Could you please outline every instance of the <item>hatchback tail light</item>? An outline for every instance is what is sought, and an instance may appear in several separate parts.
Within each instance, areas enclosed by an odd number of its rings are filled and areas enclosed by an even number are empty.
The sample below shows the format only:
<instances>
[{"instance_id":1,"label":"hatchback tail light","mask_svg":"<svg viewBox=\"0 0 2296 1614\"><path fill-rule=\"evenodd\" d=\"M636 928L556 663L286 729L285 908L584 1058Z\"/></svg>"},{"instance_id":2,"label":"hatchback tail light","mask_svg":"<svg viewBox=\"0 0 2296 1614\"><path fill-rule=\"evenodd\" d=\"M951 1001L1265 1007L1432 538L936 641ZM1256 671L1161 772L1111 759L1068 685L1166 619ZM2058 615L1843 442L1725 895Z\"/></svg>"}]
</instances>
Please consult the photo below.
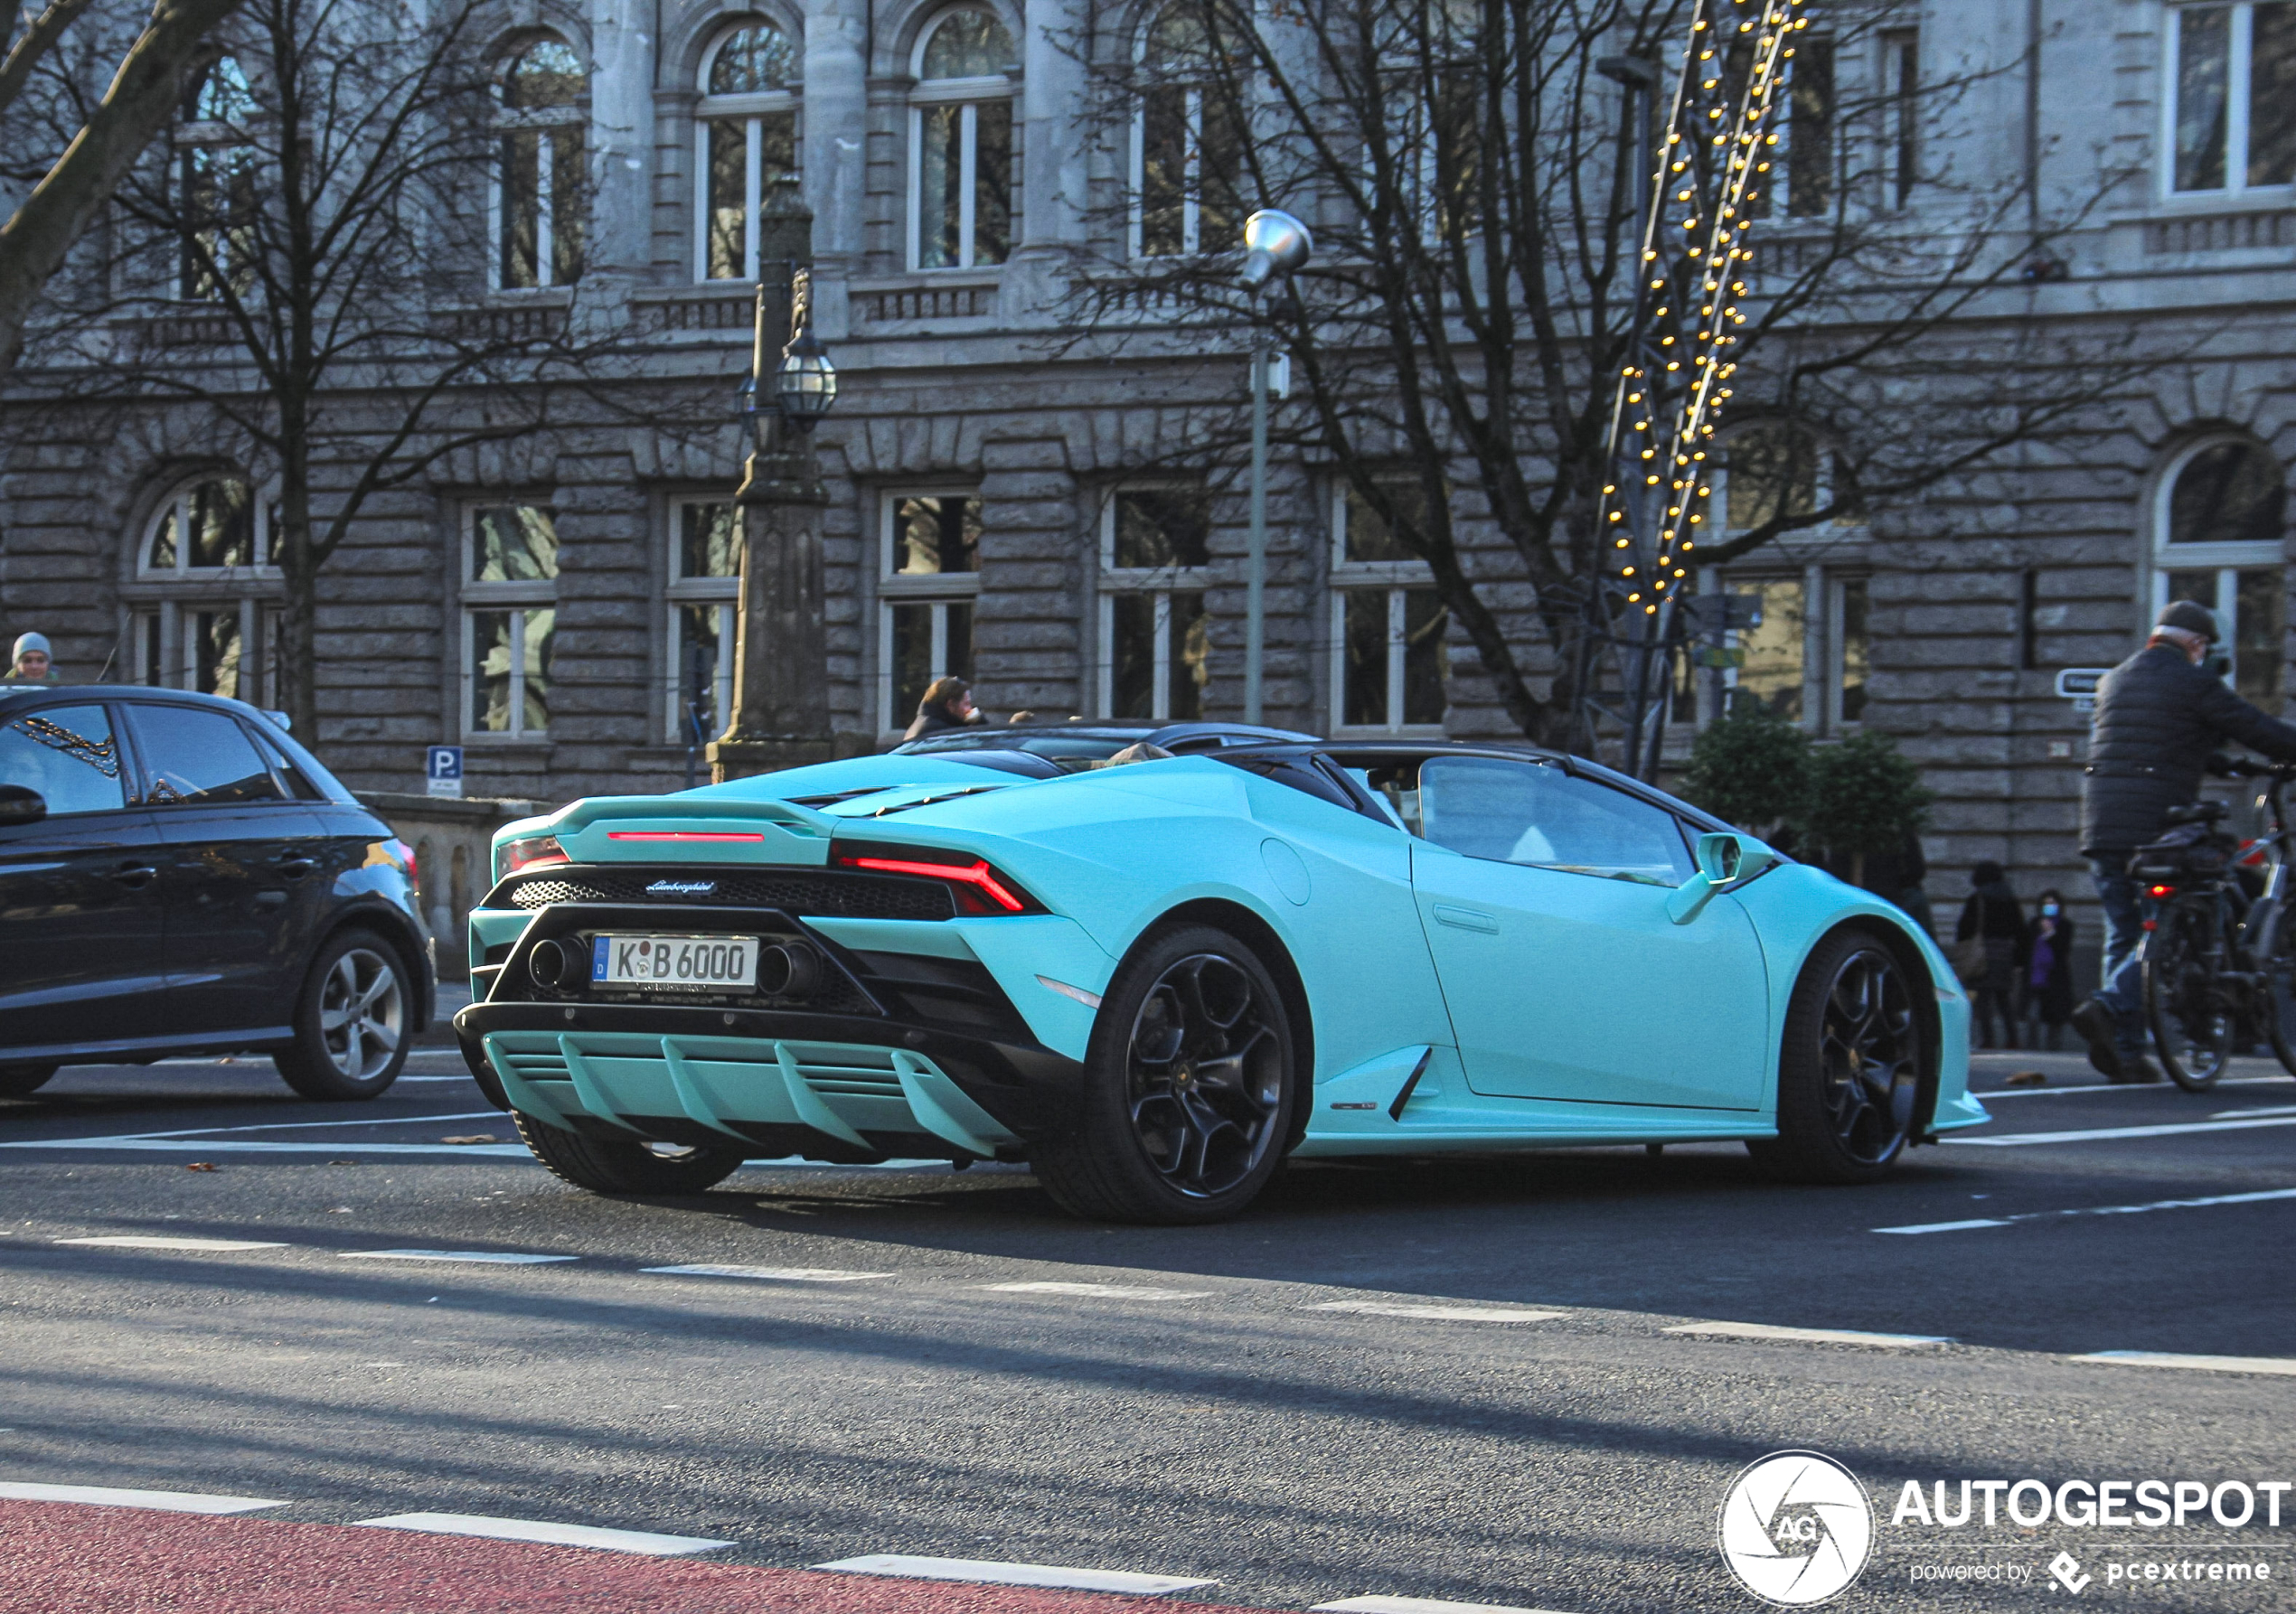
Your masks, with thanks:
<instances>
[{"instance_id":1,"label":"hatchback tail light","mask_svg":"<svg viewBox=\"0 0 2296 1614\"><path fill-rule=\"evenodd\" d=\"M570 859L554 836L546 835L518 839L503 843L498 851L499 870L497 877L503 877L534 867L569 862Z\"/></svg>"},{"instance_id":2,"label":"hatchback tail light","mask_svg":"<svg viewBox=\"0 0 2296 1614\"><path fill-rule=\"evenodd\" d=\"M833 865L869 872L936 879L949 886L960 915L969 916L1042 914L1047 909L1014 880L974 854L888 843L838 840L833 842L830 859Z\"/></svg>"}]
</instances>

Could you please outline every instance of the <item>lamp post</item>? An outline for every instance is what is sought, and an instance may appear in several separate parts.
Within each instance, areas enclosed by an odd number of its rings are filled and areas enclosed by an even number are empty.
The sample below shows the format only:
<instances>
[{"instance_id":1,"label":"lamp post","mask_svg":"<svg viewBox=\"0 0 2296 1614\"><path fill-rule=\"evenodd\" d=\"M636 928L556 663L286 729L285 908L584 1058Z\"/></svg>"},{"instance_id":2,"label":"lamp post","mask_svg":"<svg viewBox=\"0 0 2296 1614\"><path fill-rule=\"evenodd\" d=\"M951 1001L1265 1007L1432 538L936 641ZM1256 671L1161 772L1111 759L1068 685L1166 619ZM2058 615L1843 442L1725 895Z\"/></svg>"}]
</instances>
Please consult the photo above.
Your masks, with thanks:
<instances>
[{"instance_id":1,"label":"lamp post","mask_svg":"<svg viewBox=\"0 0 2296 1614\"><path fill-rule=\"evenodd\" d=\"M1268 446L1268 380L1273 335L1256 320L1251 360L1252 450L1250 478L1245 722L1262 723L1265 637L1264 620L1266 536L1266 495ZM1313 243L1306 225L1280 210L1260 210L1247 218L1243 234L1247 254L1238 277L1257 308L1257 300L1273 281L1284 281L1308 261Z\"/></svg>"},{"instance_id":2,"label":"lamp post","mask_svg":"<svg viewBox=\"0 0 2296 1614\"><path fill-rule=\"evenodd\" d=\"M767 209L767 221L788 233L789 340L777 346L769 335L782 293L762 277L757 287L751 367L739 389L740 416L751 436L744 479L736 495L743 523L733 707L726 730L709 748L713 781L720 782L826 759L835 753L830 725L821 541L811 512L829 502L818 472L813 430L836 400L838 376L812 326L809 268L799 256L810 236L811 214L795 204Z\"/></svg>"}]
</instances>

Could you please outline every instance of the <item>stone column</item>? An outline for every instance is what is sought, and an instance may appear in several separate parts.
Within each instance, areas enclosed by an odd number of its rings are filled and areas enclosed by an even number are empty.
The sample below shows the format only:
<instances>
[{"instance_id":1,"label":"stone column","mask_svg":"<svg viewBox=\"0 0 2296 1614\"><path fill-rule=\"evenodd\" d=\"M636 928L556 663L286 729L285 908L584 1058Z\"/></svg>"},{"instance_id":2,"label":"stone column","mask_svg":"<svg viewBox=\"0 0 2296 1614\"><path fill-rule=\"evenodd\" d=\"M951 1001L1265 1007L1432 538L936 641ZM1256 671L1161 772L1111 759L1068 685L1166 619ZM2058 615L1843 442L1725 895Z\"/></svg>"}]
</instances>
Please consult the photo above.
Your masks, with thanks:
<instances>
[{"instance_id":1,"label":"stone column","mask_svg":"<svg viewBox=\"0 0 2296 1614\"><path fill-rule=\"evenodd\" d=\"M814 213L814 314L816 332L825 342L842 338L849 330L846 281L860 269L862 249L867 149L866 32L865 0L811 0L806 11L804 56L803 164L806 198Z\"/></svg>"},{"instance_id":2,"label":"stone column","mask_svg":"<svg viewBox=\"0 0 2296 1614\"><path fill-rule=\"evenodd\" d=\"M590 78L590 173L595 186L587 269L600 275L642 278L650 258L652 214L649 173L654 125L652 86L656 42L651 38L651 0L591 0L592 72Z\"/></svg>"},{"instance_id":3,"label":"stone column","mask_svg":"<svg viewBox=\"0 0 2296 1614\"><path fill-rule=\"evenodd\" d=\"M1002 313L1007 323L1040 323L1053 314L1069 256L1083 245L1087 132L1085 127L1085 70L1071 53L1080 47L1077 16L1066 0L1026 0L1021 51L1024 82L1017 111L1022 122L1021 238L1002 289Z\"/></svg>"}]
</instances>

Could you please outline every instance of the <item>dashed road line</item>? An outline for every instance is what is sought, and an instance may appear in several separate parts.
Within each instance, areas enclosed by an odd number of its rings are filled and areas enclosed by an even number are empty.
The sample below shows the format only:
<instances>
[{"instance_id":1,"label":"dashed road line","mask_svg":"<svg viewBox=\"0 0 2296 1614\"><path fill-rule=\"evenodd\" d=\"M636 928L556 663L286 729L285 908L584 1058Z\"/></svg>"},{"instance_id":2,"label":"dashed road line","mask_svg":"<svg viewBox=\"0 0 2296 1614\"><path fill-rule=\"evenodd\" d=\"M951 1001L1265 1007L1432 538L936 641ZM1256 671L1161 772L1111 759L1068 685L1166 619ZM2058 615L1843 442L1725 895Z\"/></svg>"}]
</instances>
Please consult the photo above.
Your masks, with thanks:
<instances>
[{"instance_id":1,"label":"dashed road line","mask_svg":"<svg viewBox=\"0 0 2296 1614\"><path fill-rule=\"evenodd\" d=\"M1218 1580L1153 1575L1119 1571L882 1553L844 1559L810 1566L817 1570L916 1579L1092 1591L1152 1597L1219 1584Z\"/></svg>"},{"instance_id":2,"label":"dashed road line","mask_svg":"<svg viewBox=\"0 0 2296 1614\"><path fill-rule=\"evenodd\" d=\"M1553 1611L1466 1602L1388 1595L1366 1595L1312 1605L1311 1614L1553 1614Z\"/></svg>"},{"instance_id":3,"label":"dashed road line","mask_svg":"<svg viewBox=\"0 0 2296 1614\"><path fill-rule=\"evenodd\" d=\"M2119 1215L2296 1199L2296 1187L2227 1195L2170 1199L2139 1204L2094 1207L2083 1207L2010 1214L2001 1216L1873 1228L1872 1233L1895 1234L1924 1234L2008 1226L2022 1222L2073 1217Z\"/></svg>"},{"instance_id":4,"label":"dashed road line","mask_svg":"<svg viewBox=\"0 0 2296 1614\"><path fill-rule=\"evenodd\" d=\"M689 1264L642 1268L641 1271L650 1274L693 1276L799 1283L814 1282L833 1283L858 1281L895 1276L891 1272L811 1268L781 1268L719 1264Z\"/></svg>"},{"instance_id":5,"label":"dashed road line","mask_svg":"<svg viewBox=\"0 0 2296 1614\"><path fill-rule=\"evenodd\" d=\"M2270 1116L2296 1115L2296 1106L2271 1106L2215 1112L2211 1116L2211 1120L2223 1120Z\"/></svg>"},{"instance_id":6,"label":"dashed road line","mask_svg":"<svg viewBox=\"0 0 2296 1614\"><path fill-rule=\"evenodd\" d=\"M2071 1356L2068 1360L2120 1365L2233 1373L2296 1375L2296 1359L2245 1357L2128 1350L2108 1350Z\"/></svg>"},{"instance_id":7,"label":"dashed road line","mask_svg":"<svg viewBox=\"0 0 2296 1614\"><path fill-rule=\"evenodd\" d=\"M339 1252L337 1256L343 1259L393 1260L419 1262L522 1265L574 1262L581 1258L572 1255L508 1252L464 1252L417 1249L391 1249L387 1250Z\"/></svg>"},{"instance_id":8,"label":"dashed road line","mask_svg":"<svg viewBox=\"0 0 2296 1614\"><path fill-rule=\"evenodd\" d=\"M1361 1301L1331 1301L1304 1306L1303 1309L1436 1320L1477 1321L1516 1323L1552 1320L1568 1315L1566 1311Z\"/></svg>"},{"instance_id":9,"label":"dashed road line","mask_svg":"<svg viewBox=\"0 0 2296 1614\"><path fill-rule=\"evenodd\" d=\"M285 1242L134 1235L106 1235L60 1239L53 1242L60 1245L90 1246L201 1252L234 1252L289 1247Z\"/></svg>"},{"instance_id":10,"label":"dashed road line","mask_svg":"<svg viewBox=\"0 0 2296 1614\"><path fill-rule=\"evenodd\" d=\"M2296 1114L2243 1120L2216 1120L2191 1122L1969 1137L1952 1135L1940 1140L1944 1145L2008 1147L2102 1141L2264 1128L2296 1126Z\"/></svg>"},{"instance_id":11,"label":"dashed road line","mask_svg":"<svg viewBox=\"0 0 2296 1614\"><path fill-rule=\"evenodd\" d=\"M1168 1300L1210 1298L1215 1291L1183 1290L1157 1288L1124 1286L1083 1282L1045 1281L1021 1281L976 1286L991 1291L1014 1293L1033 1293L1100 1298Z\"/></svg>"},{"instance_id":12,"label":"dashed road line","mask_svg":"<svg viewBox=\"0 0 2296 1614\"><path fill-rule=\"evenodd\" d=\"M1744 1322L1700 1322L1670 1327L1661 1331L1670 1335L1836 1344L1904 1348L1936 1347L1953 1343L1951 1337L1885 1333L1853 1330L1800 1328Z\"/></svg>"},{"instance_id":13,"label":"dashed road line","mask_svg":"<svg viewBox=\"0 0 2296 1614\"><path fill-rule=\"evenodd\" d=\"M230 1515L289 1506L282 1500L175 1491L33 1483L0 1482L0 1499L35 1502L67 1503L207 1515Z\"/></svg>"},{"instance_id":14,"label":"dashed road line","mask_svg":"<svg viewBox=\"0 0 2296 1614\"><path fill-rule=\"evenodd\" d=\"M717 1550L737 1544L730 1541L564 1524L442 1513L411 1513L355 1522L360 1525L419 1532L588 1547L600 1550L656 1555L687 1555Z\"/></svg>"}]
</instances>

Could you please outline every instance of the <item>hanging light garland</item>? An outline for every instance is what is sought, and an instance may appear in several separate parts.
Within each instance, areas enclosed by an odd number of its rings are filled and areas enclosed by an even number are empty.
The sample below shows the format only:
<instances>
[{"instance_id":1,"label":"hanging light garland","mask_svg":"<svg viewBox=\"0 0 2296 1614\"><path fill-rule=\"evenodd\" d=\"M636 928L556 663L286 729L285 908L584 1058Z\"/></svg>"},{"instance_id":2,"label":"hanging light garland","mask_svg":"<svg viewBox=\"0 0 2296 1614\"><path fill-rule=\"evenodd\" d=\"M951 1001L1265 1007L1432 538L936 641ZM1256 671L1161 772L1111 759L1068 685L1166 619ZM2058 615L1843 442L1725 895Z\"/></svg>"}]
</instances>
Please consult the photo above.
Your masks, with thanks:
<instances>
[{"instance_id":1,"label":"hanging light garland","mask_svg":"<svg viewBox=\"0 0 2296 1614\"><path fill-rule=\"evenodd\" d=\"M1709 445L1736 368L1727 354L1736 341L1750 254L1745 241L1755 202L1769 193L1779 136L1770 127L1794 34L1806 26L1799 0L1698 0L1652 184L1654 191L1638 265L1651 313L1618 378L1609 442L1610 481L1604 488L1597 518L1628 602L1651 615L1685 577L1710 493Z\"/></svg>"}]
</instances>

